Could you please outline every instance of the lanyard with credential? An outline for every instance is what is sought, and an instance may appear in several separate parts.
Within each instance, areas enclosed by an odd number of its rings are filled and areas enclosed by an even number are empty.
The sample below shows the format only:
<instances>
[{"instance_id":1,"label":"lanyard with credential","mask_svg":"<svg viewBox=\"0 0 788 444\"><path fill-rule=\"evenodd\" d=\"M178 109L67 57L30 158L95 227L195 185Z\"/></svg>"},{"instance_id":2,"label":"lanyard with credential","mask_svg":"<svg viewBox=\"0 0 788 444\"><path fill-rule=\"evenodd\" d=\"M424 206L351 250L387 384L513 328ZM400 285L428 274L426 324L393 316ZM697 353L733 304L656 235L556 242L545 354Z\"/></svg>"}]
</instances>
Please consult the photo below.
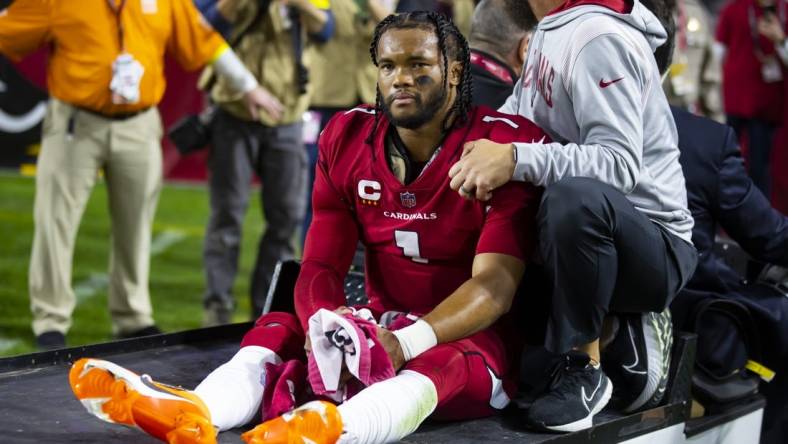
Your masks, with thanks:
<instances>
[{"instance_id":1,"label":"lanyard with credential","mask_svg":"<svg viewBox=\"0 0 788 444\"><path fill-rule=\"evenodd\" d=\"M144 66L131 55L127 51L124 39L124 29L122 21L122 13L127 0L107 0L109 6L115 15L120 49L120 53L112 64L112 77L109 87L112 92L112 100L114 104L125 105L138 103L140 99L140 83L145 70Z\"/></svg>"},{"instance_id":2,"label":"lanyard with credential","mask_svg":"<svg viewBox=\"0 0 788 444\"><path fill-rule=\"evenodd\" d=\"M118 39L121 53L125 52L124 34L124 30L122 20L122 12L126 4L126 0L120 0L119 6L116 4L116 0L107 0L108 5L115 15L117 27Z\"/></svg>"}]
</instances>

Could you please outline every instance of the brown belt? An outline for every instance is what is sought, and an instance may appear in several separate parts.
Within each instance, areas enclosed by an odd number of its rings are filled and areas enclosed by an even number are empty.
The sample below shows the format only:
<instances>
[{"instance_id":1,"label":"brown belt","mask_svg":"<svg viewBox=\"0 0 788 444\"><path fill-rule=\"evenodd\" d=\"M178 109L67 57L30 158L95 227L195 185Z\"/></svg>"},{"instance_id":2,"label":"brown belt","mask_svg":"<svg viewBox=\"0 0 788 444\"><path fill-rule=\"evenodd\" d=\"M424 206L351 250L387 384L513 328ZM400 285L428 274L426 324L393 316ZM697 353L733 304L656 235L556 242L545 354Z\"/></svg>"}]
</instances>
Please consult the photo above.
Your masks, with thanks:
<instances>
[{"instance_id":1,"label":"brown belt","mask_svg":"<svg viewBox=\"0 0 788 444\"><path fill-rule=\"evenodd\" d=\"M116 114L107 114L99 112L85 108L79 107L74 107L89 114L111 120L122 121L132 118L144 113L150 109L149 107L139 110L133 112Z\"/></svg>"}]
</instances>

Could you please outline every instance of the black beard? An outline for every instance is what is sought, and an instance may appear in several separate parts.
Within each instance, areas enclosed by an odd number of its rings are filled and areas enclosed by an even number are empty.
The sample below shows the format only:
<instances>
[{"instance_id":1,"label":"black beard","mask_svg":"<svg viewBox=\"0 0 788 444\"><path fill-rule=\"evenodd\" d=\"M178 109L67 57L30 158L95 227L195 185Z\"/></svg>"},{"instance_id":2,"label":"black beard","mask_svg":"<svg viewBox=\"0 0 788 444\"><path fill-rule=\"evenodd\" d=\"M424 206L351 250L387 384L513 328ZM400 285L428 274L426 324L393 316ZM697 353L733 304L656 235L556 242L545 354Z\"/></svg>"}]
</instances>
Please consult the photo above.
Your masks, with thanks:
<instances>
[{"instance_id":1,"label":"black beard","mask_svg":"<svg viewBox=\"0 0 788 444\"><path fill-rule=\"evenodd\" d=\"M438 113L446 101L447 95L447 91L441 87L438 94L428 98L427 102L423 104L420 96L415 96L414 99L418 111L413 115L405 118L395 118L390 111L390 104L394 101L393 96L390 96L383 101L383 111L388 119L394 126L412 130L420 128L433 119Z\"/></svg>"}]
</instances>

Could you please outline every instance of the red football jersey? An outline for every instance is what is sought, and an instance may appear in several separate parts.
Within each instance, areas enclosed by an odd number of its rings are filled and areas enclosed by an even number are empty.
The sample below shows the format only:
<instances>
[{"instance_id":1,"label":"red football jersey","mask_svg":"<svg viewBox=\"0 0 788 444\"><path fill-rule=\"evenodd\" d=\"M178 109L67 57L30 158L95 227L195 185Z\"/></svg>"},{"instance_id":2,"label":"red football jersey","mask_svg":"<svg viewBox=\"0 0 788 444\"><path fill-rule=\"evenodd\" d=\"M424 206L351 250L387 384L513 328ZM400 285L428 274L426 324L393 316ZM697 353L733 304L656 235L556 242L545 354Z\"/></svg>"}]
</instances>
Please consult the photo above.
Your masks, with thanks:
<instances>
[{"instance_id":1,"label":"red football jersey","mask_svg":"<svg viewBox=\"0 0 788 444\"><path fill-rule=\"evenodd\" d=\"M385 117L381 115L372 146L366 142L375 121L374 109L358 108L336 115L322 132L319 143L319 157L313 193L313 221L307 236L301 273L296 284L295 301L300 320L305 325L308 317L320 308L333 309L346 303L342 283L350 264L359 238L366 247L366 291L371 309L378 314L391 310L426 314L470 278L474 256L481 253L506 254L525 260L532 249L535 217L540 191L530 184L512 182L494 191L490 202L465 200L449 187L448 170L460 157L465 142L484 138L503 143L516 141L527 142L537 141L547 136L535 124L519 116L502 114L481 106L471 110L467 124L448 132L437 154L413 183L403 185L388 166L385 137L390 125Z\"/></svg>"}]
</instances>

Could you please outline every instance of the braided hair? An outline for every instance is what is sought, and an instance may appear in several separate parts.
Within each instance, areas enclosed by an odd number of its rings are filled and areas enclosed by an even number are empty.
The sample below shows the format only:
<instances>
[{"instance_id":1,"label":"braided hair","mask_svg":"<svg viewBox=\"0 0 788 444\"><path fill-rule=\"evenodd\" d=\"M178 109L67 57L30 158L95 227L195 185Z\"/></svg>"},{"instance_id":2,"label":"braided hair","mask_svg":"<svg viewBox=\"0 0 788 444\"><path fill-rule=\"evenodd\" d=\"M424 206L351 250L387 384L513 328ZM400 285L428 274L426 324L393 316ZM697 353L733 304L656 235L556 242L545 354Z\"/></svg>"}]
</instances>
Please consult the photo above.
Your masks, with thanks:
<instances>
[{"instance_id":1,"label":"braided hair","mask_svg":"<svg viewBox=\"0 0 788 444\"><path fill-rule=\"evenodd\" d=\"M442 125L444 131L466 124L471 106L472 86L470 70L470 53L467 41L452 21L442 14L430 11L414 11L410 12L390 15L384 19L376 26L370 48L370 53L373 64L378 67L377 52L379 41L385 32L391 29L424 29L434 31L438 38L438 46L443 60L442 81L442 87L446 90L448 79L448 68L449 60L457 61L462 64L462 71L458 88L458 93L451 108L444 118ZM369 145L373 143L383 107L383 98L378 87L376 88L375 121L371 133L366 141ZM452 124L448 125L449 120L454 117Z\"/></svg>"}]
</instances>

